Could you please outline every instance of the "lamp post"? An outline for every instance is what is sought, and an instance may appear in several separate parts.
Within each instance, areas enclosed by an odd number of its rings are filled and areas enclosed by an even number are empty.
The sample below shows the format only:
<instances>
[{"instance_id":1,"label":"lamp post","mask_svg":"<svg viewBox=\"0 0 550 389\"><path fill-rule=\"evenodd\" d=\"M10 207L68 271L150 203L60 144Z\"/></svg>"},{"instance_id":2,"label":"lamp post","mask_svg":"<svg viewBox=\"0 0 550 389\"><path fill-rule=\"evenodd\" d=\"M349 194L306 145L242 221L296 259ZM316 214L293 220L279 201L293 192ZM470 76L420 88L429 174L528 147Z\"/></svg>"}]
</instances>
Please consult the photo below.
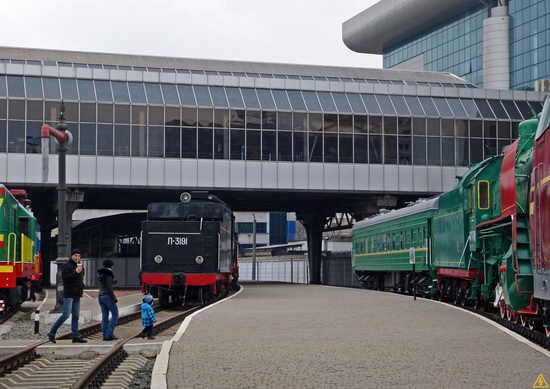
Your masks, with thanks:
<instances>
[{"instance_id":1,"label":"lamp post","mask_svg":"<svg viewBox=\"0 0 550 389\"><path fill-rule=\"evenodd\" d=\"M58 219L58 228L57 251L58 255L55 261L57 265L56 282L56 302L54 312L62 301L62 288L61 265L68 260L67 252L67 248L69 237L67 233L67 207L66 196L67 192L66 179L66 153L72 138L70 134L67 130L67 125L65 119L65 107L62 101L60 109L59 122L55 129L46 124L43 125L41 131L43 160L46 167L43 171L43 180L47 178L47 162L49 151L49 138L51 134L57 141L58 163Z\"/></svg>"},{"instance_id":2,"label":"lamp post","mask_svg":"<svg viewBox=\"0 0 550 389\"><path fill-rule=\"evenodd\" d=\"M63 285L61 274L61 266L68 260L67 249L67 241L69 237L67 235L66 198L67 193L66 176L66 154L68 147L67 137L65 135L65 141L57 141L59 182L58 189L58 236L57 243L58 255L56 259L57 268L56 281L56 302L54 310L62 303L63 295L62 289ZM67 126L65 120L65 108L63 102L60 109L59 122L57 126L57 130L66 134Z\"/></svg>"},{"instance_id":3,"label":"lamp post","mask_svg":"<svg viewBox=\"0 0 550 389\"><path fill-rule=\"evenodd\" d=\"M256 220L254 212L253 215L253 236L252 265L252 281L256 280Z\"/></svg>"}]
</instances>

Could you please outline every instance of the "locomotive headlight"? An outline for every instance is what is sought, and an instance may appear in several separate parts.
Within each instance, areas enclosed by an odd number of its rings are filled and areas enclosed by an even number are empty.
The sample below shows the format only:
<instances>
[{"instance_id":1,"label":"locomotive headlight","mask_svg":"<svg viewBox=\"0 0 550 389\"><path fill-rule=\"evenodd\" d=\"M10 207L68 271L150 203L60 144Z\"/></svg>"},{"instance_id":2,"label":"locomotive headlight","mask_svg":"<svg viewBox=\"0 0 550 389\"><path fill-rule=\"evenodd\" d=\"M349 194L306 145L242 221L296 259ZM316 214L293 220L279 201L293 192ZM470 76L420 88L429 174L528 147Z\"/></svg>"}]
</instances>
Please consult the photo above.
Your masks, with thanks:
<instances>
[{"instance_id":1,"label":"locomotive headlight","mask_svg":"<svg viewBox=\"0 0 550 389\"><path fill-rule=\"evenodd\" d=\"M200 265L204 262L204 258L203 257L199 255L199 257L198 255L195 259L196 263Z\"/></svg>"},{"instance_id":2,"label":"locomotive headlight","mask_svg":"<svg viewBox=\"0 0 550 389\"><path fill-rule=\"evenodd\" d=\"M158 264L159 264L163 261L163 257L161 255L157 255L154 257L154 261Z\"/></svg>"}]
</instances>

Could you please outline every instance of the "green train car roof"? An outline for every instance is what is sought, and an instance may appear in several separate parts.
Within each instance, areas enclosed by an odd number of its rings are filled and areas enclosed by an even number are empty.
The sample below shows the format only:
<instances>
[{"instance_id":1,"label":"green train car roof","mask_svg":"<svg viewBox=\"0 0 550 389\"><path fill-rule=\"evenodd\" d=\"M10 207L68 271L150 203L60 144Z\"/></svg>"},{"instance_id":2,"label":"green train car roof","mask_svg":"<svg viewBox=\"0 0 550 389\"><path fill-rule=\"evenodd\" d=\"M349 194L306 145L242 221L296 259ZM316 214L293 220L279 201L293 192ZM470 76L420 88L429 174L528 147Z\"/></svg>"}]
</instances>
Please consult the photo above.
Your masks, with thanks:
<instances>
[{"instance_id":1,"label":"green train car roof","mask_svg":"<svg viewBox=\"0 0 550 389\"><path fill-rule=\"evenodd\" d=\"M438 204L439 196L434 198L428 199L400 209L387 212L387 213L377 215L367 219L362 220L358 222L353 226L352 231L358 229L379 224L388 221L403 217L412 215L424 212L431 210L437 210Z\"/></svg>"},{"instance_id":2,"label":"green train car roof","mask_svg":"<svg viewBox=\"0 0 550 389\"><path fill-rule=\"evenodd\" d=\"M484 169L494 161L498 159L503 158L503 154L491 156L478 163L473 165L466 171L464 175L457 177L457 182L455 188L459 187L463 187L465 183L468 183Z\"/></svg>"}]
</instances>

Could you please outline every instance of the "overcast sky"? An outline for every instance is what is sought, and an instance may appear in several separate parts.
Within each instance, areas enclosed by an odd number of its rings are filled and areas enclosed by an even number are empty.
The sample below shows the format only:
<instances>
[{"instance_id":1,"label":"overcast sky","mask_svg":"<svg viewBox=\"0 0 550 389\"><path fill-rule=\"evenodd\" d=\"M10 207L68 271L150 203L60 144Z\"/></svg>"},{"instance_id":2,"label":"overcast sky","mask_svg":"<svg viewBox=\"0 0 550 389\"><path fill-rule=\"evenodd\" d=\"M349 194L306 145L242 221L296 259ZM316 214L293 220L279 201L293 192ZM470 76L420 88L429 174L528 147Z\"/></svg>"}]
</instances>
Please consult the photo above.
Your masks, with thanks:
<instances>
[{"instance_id":1,"label":"overcast sky","mask_svg":"<svg viewBox=\"0 0 550 389\"><path fill-rule=\"evenodd\" d=\"M0 46L36 48L178 57L324 65L382 68L382 56L354 53L343 44L342 37L342 23L379 0L277 0L273 1L257 0L159 0L155 1L135 0L0 0Z\"/></svg>"}]
</instances>

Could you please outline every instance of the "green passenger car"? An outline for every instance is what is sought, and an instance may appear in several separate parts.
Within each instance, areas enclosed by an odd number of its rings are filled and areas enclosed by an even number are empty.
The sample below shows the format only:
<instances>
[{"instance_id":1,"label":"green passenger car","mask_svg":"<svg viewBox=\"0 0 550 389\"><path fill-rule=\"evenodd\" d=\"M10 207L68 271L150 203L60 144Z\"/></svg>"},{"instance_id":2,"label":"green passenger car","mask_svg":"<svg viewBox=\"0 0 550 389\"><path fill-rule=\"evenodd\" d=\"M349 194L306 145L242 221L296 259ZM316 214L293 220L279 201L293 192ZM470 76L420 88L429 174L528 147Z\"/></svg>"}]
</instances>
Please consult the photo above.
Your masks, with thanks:
<instances>
[{"instance_id":1,"label":"green passenger car","mask_svg":"<svg viewBox=\"0 0 550 389\"><path fill-rule=\"evenodd\" d=\"M362 286L366 288L382 290L387 289L407 293L412 291L413 281L413 267L411 263L411 247L414 251L415 267L417 278L417 290L419 294L428 292L433 278L431 253L429 249L431 244L433 218L438 206L438 197L426 200L421 200L405 208L377 215L371 218L363 220L355 224L353 228L353 243L352 268Z\"/></svg>"}]
</instances>

